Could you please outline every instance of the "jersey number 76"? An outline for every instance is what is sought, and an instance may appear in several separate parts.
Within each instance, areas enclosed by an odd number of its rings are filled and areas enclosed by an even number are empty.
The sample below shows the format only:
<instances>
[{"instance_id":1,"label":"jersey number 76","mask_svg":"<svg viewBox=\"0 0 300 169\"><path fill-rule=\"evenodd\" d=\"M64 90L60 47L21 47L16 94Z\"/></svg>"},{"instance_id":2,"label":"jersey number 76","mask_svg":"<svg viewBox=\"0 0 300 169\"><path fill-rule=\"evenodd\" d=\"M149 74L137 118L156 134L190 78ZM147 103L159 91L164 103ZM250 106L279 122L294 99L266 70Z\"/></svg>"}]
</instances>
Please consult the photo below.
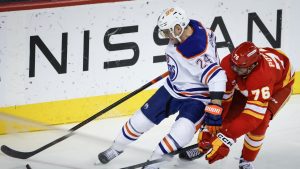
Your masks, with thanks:
<instances>
[{"instance_id":1,"label":"jersey number 76","mask_svg":"<svg viewBox=\"0 0 300 169\"><path fill-rule=\"evenodd\" d=\"M261 89L252 90L251 92L254 96L255 94L254 100L258 100L258 99L261 93L262 98L266 100L267 99L269 99L271 95L270 94L270 90L268 86L264 86L266 87L262 87Z\"/></svg>"}]
</instances>

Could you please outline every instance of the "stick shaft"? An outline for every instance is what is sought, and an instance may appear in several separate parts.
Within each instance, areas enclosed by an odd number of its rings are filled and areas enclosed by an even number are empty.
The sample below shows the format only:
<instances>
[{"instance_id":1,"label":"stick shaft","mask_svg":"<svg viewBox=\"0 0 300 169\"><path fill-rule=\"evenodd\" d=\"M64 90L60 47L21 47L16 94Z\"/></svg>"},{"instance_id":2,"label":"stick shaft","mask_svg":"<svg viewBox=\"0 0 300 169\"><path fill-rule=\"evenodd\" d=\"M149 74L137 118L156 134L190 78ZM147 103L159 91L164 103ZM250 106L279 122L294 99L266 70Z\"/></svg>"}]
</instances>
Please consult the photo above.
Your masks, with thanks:
<instances>
[{"instance_id":1,"label":"stick shaft","mask_svg":"<svg viewBox=\"0 0 300 169\"><path fill-rule=\"evenodd\" d=\"M102 115L108 111L112 109L130 98L139 93L148 87L154 84L168 75L168 72L165 72L165 73L157 77L151 81L139 88L127 95L115 102L109 106L100 111L92 116L83 121L72 128L71 127L70 131L74 131L78 129Z\"/></svg>"},{"instance_id":2,"label":"stick shaft","mask_svg":"<svg viewBox=\"0 0 300 169\"><path fill-rule=\"evenodd\" d=\"M166 154L165 153L165 157L153 160L148 161L141 163L126 167L120 168L123 169L134 169L147 166L152 164L159 163L165 161L166 161L170 158L173 157L173 156L178 154L189 150L198 147L198 144L196 144L180 149L176 150L176 151Z\"/></svg>"}]
</instances>

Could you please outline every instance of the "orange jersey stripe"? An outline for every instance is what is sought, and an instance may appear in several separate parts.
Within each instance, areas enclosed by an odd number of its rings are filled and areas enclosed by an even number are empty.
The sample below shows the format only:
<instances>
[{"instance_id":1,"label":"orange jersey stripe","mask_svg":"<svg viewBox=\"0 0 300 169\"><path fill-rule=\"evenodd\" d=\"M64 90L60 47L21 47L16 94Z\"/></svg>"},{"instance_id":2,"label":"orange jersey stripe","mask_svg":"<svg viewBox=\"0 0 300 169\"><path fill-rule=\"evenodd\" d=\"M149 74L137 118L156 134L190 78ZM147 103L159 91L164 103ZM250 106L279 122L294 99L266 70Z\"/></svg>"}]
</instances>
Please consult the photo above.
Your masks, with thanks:
<instances>
[{"instance_id":1,"label":"orange jersey stripe","mask_svg":"<svg viewBox=\"0 0 300 169\"><path fill-rule=\"evenodd\" d=\"M217 70L215 69L221 68L218 66L216 66L208 72L206 77L205 80L206 85L208 82L207 82L209 77L211 77L209 76Z\"/></svg>"},{"instance_id":2,"label":"orange jersey stripe","mask_svg":"<svg viewBox=\"0 0 300 169\"><path fill-rule=\"evenodd\" d=\"M169 143L167 139L166 138L165 136L163 139L164 142L171 152L173 152L174 151L172 147Z\"/></svg>"}]
</instances>

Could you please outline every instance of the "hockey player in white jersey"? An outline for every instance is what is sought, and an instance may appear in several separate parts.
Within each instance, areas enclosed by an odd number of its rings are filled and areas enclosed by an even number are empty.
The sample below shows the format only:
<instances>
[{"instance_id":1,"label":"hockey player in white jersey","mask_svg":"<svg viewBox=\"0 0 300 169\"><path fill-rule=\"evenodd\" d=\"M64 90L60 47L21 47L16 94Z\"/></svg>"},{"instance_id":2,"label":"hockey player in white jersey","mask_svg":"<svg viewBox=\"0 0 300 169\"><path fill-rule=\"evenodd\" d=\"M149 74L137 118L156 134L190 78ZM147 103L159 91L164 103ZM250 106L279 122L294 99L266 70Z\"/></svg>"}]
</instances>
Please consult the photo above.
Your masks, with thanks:
<instances>
[{"instance_id":1,"label":"hockey player in white jersey","mask_svg":"<svg viewBox=\"0 0 300 169\"><path fill-rule=\"evenodd\" d=\"M169 74L164 85L158 89L156 93L125 123L120 132L112 144L111 147L98 155L99 160L104 164L107 163L122 153L128 144L136 140L143 134L169 116L178 112L177 118L170 131L158 144L150 158L152 160L160 158L165 154L172 152L183 147L189 143L203 122L208 126L220 126L222 122L221 115L222 111L221 102L225 89L227 79L225 73L219 65L219 59L216 50L216 39L214 33L210 30L205 28L200 22L188 18L183 10L177 6L166 10L159 16L157 24L161 35L169 39L169 43L165 51ZM159 163L144 167L154 169L159 167Z\"/></svg>"}]
</instances>

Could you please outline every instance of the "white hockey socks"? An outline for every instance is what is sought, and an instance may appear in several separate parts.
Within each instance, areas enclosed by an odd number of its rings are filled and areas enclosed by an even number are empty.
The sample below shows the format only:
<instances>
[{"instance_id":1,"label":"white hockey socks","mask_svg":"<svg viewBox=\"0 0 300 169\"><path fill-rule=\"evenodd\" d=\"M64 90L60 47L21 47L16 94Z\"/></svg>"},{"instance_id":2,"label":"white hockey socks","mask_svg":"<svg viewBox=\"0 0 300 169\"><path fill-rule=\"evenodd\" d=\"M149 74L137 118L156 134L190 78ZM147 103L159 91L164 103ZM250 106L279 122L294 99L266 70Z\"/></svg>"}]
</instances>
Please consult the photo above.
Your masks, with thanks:
<instances>
[{"instance_id":1,"label":"white hockey socks","mask_svg":"<svg viewBox=\"0 0 300 169\"><path fill-rule=\"evenodd\" d=\"M154 151L150 159L151 160L159 159L160 158L165 154L175 151L180 148L185 146L186 145L192 140L195 133L195 124L188 119L184 118L179 118L172 126L170 133L165 136L158 145ZM158 167L160 165L156 163L154 167Z\"/></svg>"},{"instance_id":2,"label":"white hockey socks","mask_svg":"<svg viewBox=\"0 0 300 169\"><path fill-rule=\"evenodd\" d=\"M152 128L155 124L146 117L141 111L142 110L138 110L125 124L122 128L121 131L114 141L112 148L118 151L123 151L126 147L127 145L136 140L145 132Z\"/></svg>"}]
</instances>

